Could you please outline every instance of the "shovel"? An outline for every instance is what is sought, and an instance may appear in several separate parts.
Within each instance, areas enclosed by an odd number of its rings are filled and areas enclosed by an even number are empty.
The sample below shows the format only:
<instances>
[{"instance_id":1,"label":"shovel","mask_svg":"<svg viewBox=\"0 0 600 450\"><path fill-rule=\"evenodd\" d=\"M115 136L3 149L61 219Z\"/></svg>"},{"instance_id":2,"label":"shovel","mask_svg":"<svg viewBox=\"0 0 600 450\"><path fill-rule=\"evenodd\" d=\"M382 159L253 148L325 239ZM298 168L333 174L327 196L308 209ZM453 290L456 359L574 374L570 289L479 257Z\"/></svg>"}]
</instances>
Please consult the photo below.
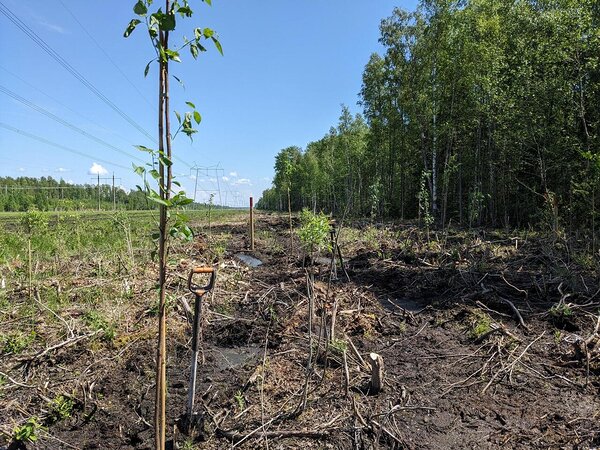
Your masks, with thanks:
<instances>
[{"instance_id":1,"label":"shovel","mask_svg":"<svg viewBox=\"0 0 600 450\"><path fill-rule=\"evenodd\" d=\"M184 429L188 434L197 429L201 419L197 413L194 413L194 403L196 387L197 360L198 354L198 343L201 313L201 309L202 297L213 288L216 276L216 270L212 267L196 267L190 273L188 279L188 288L196 297L194 308L194 312L192 334L192 355L190 377L186 415L184 421ZM210 274L210 280L207 286L200 286L193 283L193 278L195 274Z\"/></svg>"}]
</instances>

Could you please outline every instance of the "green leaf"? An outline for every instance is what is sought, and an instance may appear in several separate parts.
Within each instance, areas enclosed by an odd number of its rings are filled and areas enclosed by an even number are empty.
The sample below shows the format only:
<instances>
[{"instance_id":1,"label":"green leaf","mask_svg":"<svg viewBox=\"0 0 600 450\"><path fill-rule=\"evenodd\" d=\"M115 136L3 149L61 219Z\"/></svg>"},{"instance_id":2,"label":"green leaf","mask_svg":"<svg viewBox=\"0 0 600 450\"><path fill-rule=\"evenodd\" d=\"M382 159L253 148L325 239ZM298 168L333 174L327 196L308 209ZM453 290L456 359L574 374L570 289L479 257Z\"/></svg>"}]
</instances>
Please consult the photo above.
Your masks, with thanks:
<instances>
[{"instance_id":1,"label":"green leaf","mask_svg":"<svg viewBox=\"0 0 600 450\"><path fill-rule=\"evenodd\" d=\"M195 60L198 56L198 52L199 53L197 45L192 43L189 47L190 48L190 52L192 55Z\"/></svg>"},{"instance_id":2,"label":"green leaf","mask_svg":"<svg viewBox=\"0 0 600 450\"><path fill-rule=\"evenodd\" d=\"M214 37L211 38L215 45L215 46L221 55L223 55L223 50L221 45L219 41Z\"/></svg>"},{"instance_id":3,"label":"green leaf","mask_svg":"<svg viewBox=\"0 0 600 450\"><path fill-rule=\"evenodd\" d=\"M185 89L185 86L182 80L176 76L174 75L172 75L175 80Z\"/></svg>"},{"instance_id":4,"label":"green leaf","mask_svg":"<svg viewBox=\"0 0 600 450\"><path fill-rule=\"evenodd\" d=\"M203 34L206 39L213 37L214 33L215 34L214 30L213 30L209 28L205 28L203 31Z\"/></svg>"},{"instance_id":5,"label":"green leaf","mask_svg":"<svg viewBox=\"0 0 600 450\"><path fill-rule=\"evenodd\" d=\"M194 104L195 103L193 103L189 101L184 102L190 107L194 109L196 108Z\"/></svg>"},{"instance_id":6,"label":"green leaf","mask_svg":"<svg viewBox=\"0 0 600 450\"><path fill-rule=\"evenodd\" d=\"M177 12L183 16L187 17L191 17L193 13L193 11L188 7L190 6L183 6L178 9Z\"/></svg>"},{"instance_id":7,"label":"green leaf","mask_svg":"<svg viewBox=\"0 0 600 450\"><path fill-rule=\"evenodd\" d=\"M160 179L160 175L158 171L155 169L153 169L148 172L155 180L159 180Z\"/></svg>"},{"instance_id":8,"label":"green leaf","mask_svg":"<svg viewBox=\"0 0 600 450\"><path fill-rule=\"evenodd\" d=\"M186 127L185 126L182 130L191 140L191 136L195 133L197 133L197 130L192 128Z\"/></svg>"},{"instance_id":9,"label":"green leaf","mask_svg":"<svg viewBox=\"0 0 600 450\"><path fill-rule=\"evenodd\" d=\"M152 154L154 153L154 150L153 150L142 145L135 145L134 148L135 146L138 150Z\"/></svg>"},{"instance_id":10,"label":"green leaf","mask_svg":"<svg viewBox=\"0 0 600 450\"><path fill-rule=\"evenodd\" d=\"M210 6L212 6L212 0L202 0Z\"/></svg>"},{"instance_id":11,"label":"green leaf","mask_svg":"<svg viewBox=\"0 0 600 450\"><path fill-rule=\"evenodd\" d=\"M161 199L160 197L156 196L149 195L147 196L148 200L149 200L155 203L169 207L171 206L171 203L169 201Z\"/></svg>"},{"instance_id":12,"label":"green leaf","mask_svg":"<svg viewBox=\"0 0 600 450\"><path fill-rule=\"evenodd\" d=\"M178 52L173 50L168 49L164 51L167 56L169 60L170 59L176 62L181 62Z\"/></svg>"},{"instance_id":13,"label":"green leaf","mask_svg":"<svg viewBox=\"0 0 600 450\"><path fill-rule=\"evenodd\" d=\"M172 165L172 161L167 157L165 156L161 156L160 155L159 160L164 166L169 167Z\"/></svg>"},{"instance_id":14,"label":"green leaf","mask_svg":"<svg viewBox=\"0 0 600 450\"><path fill-rule=\"evenodd\" d=\"M177 181L173 180L172 183L173 184L179 187L181 187L181 183Z\"/></svg>"},{"instance_id":15,"label":"green leaf","mask_svg":"<svg viewBox=\"0 0 600 450\"><path fill-rule=\"evenodd\" d=\"M145 16L147 13L147 8L146 6L142 0L138 0L134 7L134 13L141 16Z\"/></svg>"},{"instance_id":16,"label":"green leaf","mask_svg":"<svg viewBox=\"0 0 600 450\"><path fill-rule=\"evenodd\" d=\"M141 23L141 21L137 19L132 19L126 29L124 33L124 37L127 38L134 30L139 23Z\"/></svg>"},{"instance_id":17,"label":"green leaf","mask_svg":"<svg viewBox=\"0 0 600 450\"><path fill-rule=\"evenodd\" d=\"M144 174L145 170L146 169L142 166L136 166L136 165L132 163L133 168L135 173L140 176Z\"/></svg>"},{"instance_id":18,"label":"green leaf","mask_svg":"<svg viewBox=\"0 0 600 450\"><path fill-rule=\"evenodd\" d=\"M175 111L174 112L175 114L179 124L181 124L181 116L179 112Z\"/></svg>"},{"instance_id":19,"label":"green leaf","mask_svg":"<svg viewBox=\"0 0 600 450\"><path fill-rule=\"evenodd\" d=\"M202 30L199 28L195 28L194 31L195 38L196 40L200 40L202 36Z\"/></svg>"},{"instance_id":20,"label":"green leaf","mask_svg":"<svg viewBox=\"0 0 600 450\"><path fill-rule=\"evenodd\" d=\"M194 120L195 120L197 124L201 124L200 123L202 119L200 113L198 111L194 111L193 116L194 114Z\"/></svg>"},{"instance_id":21,"label":"green leaf","mask_svg":"<svg viewBox=\"0 0 600 450\"><path fill-rule=\"evenodd\" d=\"M176 26L176 22L175 15L171 13L167 14L165 14L160 22L160 29L164 31L170 31L174 30Z\"/></svg>"},{"instance_id":22,"label":"green leaf","mask_svg":"<svg viewBox=\"0 0 600 450\"><path fill-rule=\"evenodd\" d=\"M154 62L154 58L153 60L149 61L146 66L144 72L144 76L145 78L148 74L150 67L151 63Z\"/></svg>"}]
</instances>

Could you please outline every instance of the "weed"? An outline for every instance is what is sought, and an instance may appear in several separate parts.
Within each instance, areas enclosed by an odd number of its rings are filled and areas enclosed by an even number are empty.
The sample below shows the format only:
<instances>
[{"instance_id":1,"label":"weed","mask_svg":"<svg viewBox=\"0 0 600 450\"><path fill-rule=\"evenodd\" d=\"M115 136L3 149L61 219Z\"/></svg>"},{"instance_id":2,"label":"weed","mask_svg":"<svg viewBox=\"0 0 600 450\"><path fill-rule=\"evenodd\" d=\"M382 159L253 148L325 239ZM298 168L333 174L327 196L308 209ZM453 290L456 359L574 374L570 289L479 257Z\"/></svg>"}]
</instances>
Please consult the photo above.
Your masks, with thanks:
<instances>
[{"instance_id":1,"label":"weed","mask_svg":"<svg viewBox=\"0 0 600 450\"><path fill-rule=\"evenodd\" d=\"M36 336L36 332L33 330L27 334L20 332L15 332L8 335L0 335L0 343L2 349L0 353L9 354L19 354L24 350L35 340Z\"/></svg>"},{"instance_id":2,"label":"weed","mask_svg":"<svg viewBox=\"0 0 600 450\"><path fill-rule=\"evenodd\" d=\"M108 322L98 311L93 310L87 312L83 317L86 324L90 327L95 331L103 330L103 340L110 342L114 340L116 334L114 325Z\"/></svg>"},{"instance_id":3,"label":"weed","mask_svg":"<svg viewBox=\"0 0 600 450\"><path fill-rule=\"evenodd\" d=\"M159 312L159 306L160 300L158 296L154 299L153 303L147 311L150 316L157 316ZM167 294L165 300L165 310L168 311L171 309L176 300L172 295Z\"/></svg>"},{"instance_id":4,"label":"weed","mask_svg":"<svg viewBox=\"0 0 600 450\"><path fill-rule=\"evenodd\" d=\"M273 322L278 322L278 316L277 311L274 305L269 305L268 309L268 313L269 319Z\"/></svg>"},{"instance_id":5,"label":"weed","mask_svg":"<svg viewBox=\"0 0 600 450\"><path fill-rule=\"evenodd\" d=\"M198 450L199 447L198 446L194 444L194 442L192 438L187 438L181 445L180 449L183 450Z\"/></svg>"},{"instance_id":6,"label":"weed","mask_svg":"<svg viewBox=\"0 0 600 450\"><path fill-rule=\"evenodd\" d=\"M480 313L475 314L475 319L473 323L470 331L469 336L474 339L478 339L488 333L492 330L492 323L490 317L486 314Z\"/></svg>"},{"instance_id":7,"label":"weed","mask_svg":"<svg viewBox=\"0 0 600 450\"><path fill-rule=\"evenodd\" d=\"M242 392L239 389L234 396L234 399L240 411L243 411L245 408L245 399Z\"/></svg>"},{"instance_id":8,"label":"weed","mask_svg":"<svg viewBox=\"0 0 600 450\"><path fill-rule=\"evenodd\" d=\"M596 270L597 266L597 262L593 254L589 253L585 253L577 253L573 255L574 262L580 266L585 270Z\"/></svg>"},{"instance_id":9,"label":"weed","mask_svg":"<svg viewBox=\"0 0 600 450\"><path fill-rule=\"evenodd\" d=\"M563 304L559 304L555 305L550 308L549 313L552 317L560 320L572 316L573 312L571 308L568 304L562 303Z\"/></svg>"},{"instance_id":10,"label":"weed","mask_svg":"<svg viewBox=\"0 0 600 450\"><path fill-rule=\"evenodd\" d=\"M366 247L374 250L379 252L381 241L377 228L370 226L364 230L364 232L360 238L365 243Z\"/></svg>"},{"instance_id":11,"label":"weed","mask_svg":"<svg viewBox=\"0 0 600 450\"><path fill-rule=\"evenodd\" d=\"M234 310L230 302L226 301L223 302L214 304L212 309L216 312L216 313L228 316L232 315L234 312Z\"/></svg>"},{"instance_id":12,"label":"weed","mask_svg":"<svg viewBox=\"0 0 600 450\"><path fill-rule=\"evenodd\" d=\"M26 422L26 423L20 426L16 426L13 430L12 439L17 442L26 443L31 443L36 442L38 438L37 431L43 428L38 421L38 417L32 416Z\"/></svg>"},{"instance_id":13,"label":"weed","mask_svg":"<svg viewBox=\"0 0 600 450\"><path fill-rule=\"evenodd\" d=\"M329 344L329 349L332 354L336 356L340 356L347 351L348 345L346 341L339 339L333 339Z\"/></svg>"},{"instance_id":14,"label":"weed","mask_svg":"<svg viewBox=\"0 0 600 450\"><path fill-rule=\"evenodd\" d=\"M69 396L59 395L49 402L50 412L49 421L53 423L69 418L72 414L74 406L74 402Z\"/></svg>"},{"instance_id":15,"label":"weed","mask_svg":"<svg viewBox=\"0 0 600 450\"><path fill-rule=\"evenodd\" d=\"M553 334L554 340L557 345L560 344L562 338L562 334L561 330L556 329Z\"/></svg>"}]
</instances>

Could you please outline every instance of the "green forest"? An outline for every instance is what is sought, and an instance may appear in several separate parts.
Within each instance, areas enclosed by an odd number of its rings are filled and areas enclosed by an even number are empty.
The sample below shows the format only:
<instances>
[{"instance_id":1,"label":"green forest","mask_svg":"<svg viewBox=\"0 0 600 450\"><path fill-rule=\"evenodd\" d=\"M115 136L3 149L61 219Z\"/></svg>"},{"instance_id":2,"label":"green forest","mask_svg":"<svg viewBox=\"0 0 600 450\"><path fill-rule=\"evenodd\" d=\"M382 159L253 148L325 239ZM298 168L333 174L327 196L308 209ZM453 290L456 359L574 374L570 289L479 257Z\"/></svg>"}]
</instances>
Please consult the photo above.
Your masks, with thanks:
<instances>
[{"instance_id":1,"label":"green forest","mask_svg":"<svg viewBox=\"0 0 600 450\"><path fill-rule=\"evenodd\" d=\"M150 209L152 205L148 203L145 193L134 189L128 193L118 187L113 190L112 185L100 184L100 186L88 184L82 185L68 183L63 180L57 180L51 177L34 178L30 177L0 177L0 211L9 212L27 211L33 208L43 211L66 211L98 209L99 200L101 209L109 210L113 208L113 201L117 208L131 210Z\"/></svg>"},{"instance_id":2,"label":"green forest","mask_svg":"<svg viewBox=\"0 0 600 450\"><path fill-rule=\"evenodd\" d=\"M305 149L290 147L281 150L276 158L273 186L264 192L258 206L265 209L288 210L308 208L338 215L417 219L427 224L506 227L547 227L555 233L596 233L600 158L598 128L600 117L600 3L594 0L423 0L414 13L398 8L380 23L380 41L386 52L372 54L364 69L359 100L364 112L354 116L343 106L339 121L324 137L308 144Z\"/></svg>"}]
</instances>

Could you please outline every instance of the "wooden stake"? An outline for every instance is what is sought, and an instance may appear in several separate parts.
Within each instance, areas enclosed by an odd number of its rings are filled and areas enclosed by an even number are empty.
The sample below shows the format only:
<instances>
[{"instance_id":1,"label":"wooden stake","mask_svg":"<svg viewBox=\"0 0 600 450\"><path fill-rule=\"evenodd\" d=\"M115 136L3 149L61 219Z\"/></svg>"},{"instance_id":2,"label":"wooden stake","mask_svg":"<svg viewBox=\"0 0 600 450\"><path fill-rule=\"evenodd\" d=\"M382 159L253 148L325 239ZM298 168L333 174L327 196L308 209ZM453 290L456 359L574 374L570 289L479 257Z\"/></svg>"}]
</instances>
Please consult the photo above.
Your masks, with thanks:
<instances>
[{"instance_id":1,"label":"wooden stake","mask_svg":"<svg viewBox=\"0 0 600 450\"><path fill-rule=\"evenodd\" d=\"M250 197L250 227L249 225L250 233L250 250L254 252L254 225L253 204L253 197Z\"/></svg>"},{"instance_id":2,"label":"wooden stake","mask_svg":"<svg viewBox=\"0 0 600 450\"><path fill-rule=\"evenodd\" d=\"M29 237L28 240L28 267L29 287L29 297L31 300L32 296L32 254L31 241L31 237Z\"/></svg>"}]
</instances>

